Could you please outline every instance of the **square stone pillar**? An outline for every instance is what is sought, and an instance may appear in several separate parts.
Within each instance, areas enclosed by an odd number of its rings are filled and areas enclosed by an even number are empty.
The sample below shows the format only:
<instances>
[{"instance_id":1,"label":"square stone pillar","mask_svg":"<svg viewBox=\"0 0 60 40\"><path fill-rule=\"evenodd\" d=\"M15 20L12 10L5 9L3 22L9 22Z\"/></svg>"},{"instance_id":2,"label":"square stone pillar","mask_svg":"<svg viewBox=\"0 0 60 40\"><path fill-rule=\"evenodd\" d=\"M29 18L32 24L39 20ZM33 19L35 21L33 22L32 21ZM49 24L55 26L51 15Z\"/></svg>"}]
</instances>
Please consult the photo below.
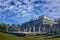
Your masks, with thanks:
<instances>
[{"instance_id":1,"label":"square stone pillar","mask_svg":"<svg viewBox=\"0 0 60 40\"><path fill-rule=\"evenodd\" d=\"M52 26L51 24L48 30L48 33L51 34L52 34Z\"/></svg>"},{"instance_id":2,"label":"square stone pillar","mask_svg":"<svg viewBox=\"0 0 60 40\"><path fill-rule=\"evenodd\" d=\"M29 32L31 32L31 27L29 27Z\"/></svg>"},{"instance_id":3,"label":"square stone pillar","mask_svg":"<svg viewBox=\"0 0 60 40\"><path fill-rule=\"evenodd\" d=\"M27 28L26 26L25 32L27 32Z\"/></svg>"},{"instance_id":4,"label":"square stone pillar","mask_svg":"<svg viewBox=\"0 0 60 40\"><path fill-rule=\"evenodd\" d=\"M45 28L46 29L44 25L43 30L43 32L45 32Z\"/></svg>"},{"instance_id":5,"label":"square stone pillar","mask_svg":"<svg viewBox=\"0 0 60 40\"><path fill-rule=\"evenodd\" d=\"M35 32L35 26L33 26L33 32Z\"/></svg>"},{"instance_id":6,"label":"square stone pillar","mask_svg":"<svg viewBox=\"0 0 60 40\"><path fill-rule=\"evenodd\" d=\"M20 32L20 28L18 28L19 33Z\"/></svg>"},{"instance_id":7,"label":"square stone pillar","mask_svg":"<svg viewBox=\"0 0 60 40\"><path fill-rule=\"evenodd\" d=\"M26 30L27 29L24 29L24 33Z\"/></svg>"},{"instance_id":8,"label":"square stone pillar","mask_svg":"<svg viewBox=\"0 0 60 40\"><path fill-rule=\"evenodd\" d=\"M39 26L38 32L42 32L40 30L40 28Z\"/></svg>"}]
</instances>

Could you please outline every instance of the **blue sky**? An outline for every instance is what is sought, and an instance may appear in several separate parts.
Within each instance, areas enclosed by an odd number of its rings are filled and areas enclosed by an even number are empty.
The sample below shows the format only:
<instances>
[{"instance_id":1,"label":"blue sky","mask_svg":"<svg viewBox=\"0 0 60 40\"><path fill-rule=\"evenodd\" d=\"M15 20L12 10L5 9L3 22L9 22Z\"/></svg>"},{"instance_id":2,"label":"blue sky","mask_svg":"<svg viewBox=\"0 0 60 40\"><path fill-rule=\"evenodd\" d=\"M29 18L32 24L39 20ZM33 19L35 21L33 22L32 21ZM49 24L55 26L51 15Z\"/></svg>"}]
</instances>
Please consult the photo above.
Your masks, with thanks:
<instances>
[{"instance_id":1,"label":"blue sky","mask_svg":"<svg viewBox=\"0 0 60 40\"><path fill-rule=\"evenodd\" d=\"M35 19L42 15L45 15L53 18L57 18L60 17L60 0L0 0L0 23L4 23L13 24L21 24L28 21L32 19Z\"/></svg>"}]
</instances>

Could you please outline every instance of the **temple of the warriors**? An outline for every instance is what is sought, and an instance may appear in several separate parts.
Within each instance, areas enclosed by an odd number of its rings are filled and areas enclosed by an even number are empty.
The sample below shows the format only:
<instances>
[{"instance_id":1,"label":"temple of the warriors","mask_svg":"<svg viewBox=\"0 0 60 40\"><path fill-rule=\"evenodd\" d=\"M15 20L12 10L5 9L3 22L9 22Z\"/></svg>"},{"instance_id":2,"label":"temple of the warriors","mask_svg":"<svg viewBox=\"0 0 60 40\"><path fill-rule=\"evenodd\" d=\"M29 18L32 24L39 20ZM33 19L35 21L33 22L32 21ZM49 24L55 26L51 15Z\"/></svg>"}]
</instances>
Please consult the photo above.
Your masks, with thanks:
<instances>
[{"instance_id":1,"label":"temple of the warriors","mask_svg":"<svg viewBox=\"0 0 60 40\"><path fill-rule=\"evenodd\" d=\"M47 33L50 34L50 33L60 33L60 26L59 23L54 19L50 17L48 17L43 15L38 18L38 19L35 20L31 20L31 21L22 24L20 28L14 27L9 29L8 32L12 32L12 28L14 32L16 31L21 33L21 32L27 32L27 33L38 33L39 34ZM15 30L15 31L14 30Z\"/></svg>"}]
</instances>

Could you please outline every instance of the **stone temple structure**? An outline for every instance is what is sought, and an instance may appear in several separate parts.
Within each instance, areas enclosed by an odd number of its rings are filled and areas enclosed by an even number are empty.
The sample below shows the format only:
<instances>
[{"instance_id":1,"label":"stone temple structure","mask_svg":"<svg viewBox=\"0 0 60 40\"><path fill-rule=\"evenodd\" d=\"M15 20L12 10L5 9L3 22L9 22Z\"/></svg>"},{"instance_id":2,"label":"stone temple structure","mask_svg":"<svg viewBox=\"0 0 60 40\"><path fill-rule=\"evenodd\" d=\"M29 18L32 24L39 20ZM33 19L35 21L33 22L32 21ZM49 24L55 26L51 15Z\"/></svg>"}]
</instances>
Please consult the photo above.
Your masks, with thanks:
<instances>
[{"instance_id":1,"label":"stone temple structure","mask_svg":"<svg viewBox=\"0 0 60 40\"><path fill-rule=\"evenodd\" d=\"M47 33L49 34L54 33L60 33L60 27L57 21L54 19L53 18L42 15L42 17L41 15L38 19L29 21L30 22L23 23L20 28L19 28L15 27L15 30L17 28L18 31L16 32L21 32L19 33L24 32L27 33L25 32L32 33L36 33L40 34ZM8 30L11 32L10 30L11 28Z\"/></svg>"},{"instance_id":2,"label":"stone temple structure","mask_svg":"<svg viewBox=\"0 0 60 40\"><path fill-rule=\"evenodd\" d=\"M22 25L23 28L22 29L23 31L30 32L34 32L47 33L54 33L55 31L55 29L54 29L57 23L56 20L50 17L44 16L45 15L41 16L40 15L39 19L35 20L32 20L23 24Z\"/></svg>"}]
</instances>

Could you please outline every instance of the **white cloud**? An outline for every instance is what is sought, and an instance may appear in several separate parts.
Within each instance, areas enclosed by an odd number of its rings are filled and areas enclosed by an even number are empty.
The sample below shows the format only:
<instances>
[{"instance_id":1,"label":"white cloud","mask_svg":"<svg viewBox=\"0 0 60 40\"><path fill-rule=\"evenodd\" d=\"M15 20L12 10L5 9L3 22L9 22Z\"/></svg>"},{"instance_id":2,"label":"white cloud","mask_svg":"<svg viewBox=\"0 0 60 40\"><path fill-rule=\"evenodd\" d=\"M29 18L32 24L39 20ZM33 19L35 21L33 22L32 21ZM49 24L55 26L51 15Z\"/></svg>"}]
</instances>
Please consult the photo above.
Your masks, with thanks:
<instances>
[{"instance_id":1,"label":"white cloud","mask_svg":"<svg viewBox=\"0 0 60 40\"><path fill-rule=\"evenodd\" d=\"M47 15L53 17L54 16L54 17L56 16L56 17L59 17L60 16L60 0L31 0L30 2L29 0L20 0L20 1L17 0L7 0L8 1L0 0L0 6L4 7L4 8L2 8L0 7L0 14L2 14L3 15L3 19L5 19L6 18L6 16L9 16L17 20L21 20L19 19L20 18L22 17L23 18L23 17L27 17L28 19L29 17L34 16L38 17L39 16L44 14L44 15ZM37 2L37 1L42 1L42 3L37 3L35 4L34 2ZM14 2L14 5L11 5L10 2L12 2L12 1ZM9 12L6 12L7 10L9 10ZM44 1L47 3L45 4ZM0 16L0 19L2 16ZM2 14L3 12L4 14ZM13 17L12 15L14 15ZM22 1L22 2L19 2ZM23 3L24 2L24 3ZM36 8L35 7L36 7ZM5 13L4 13L5 12ZM24 19L25 19L25 18Z\"/></svg>"}]
</instances>

